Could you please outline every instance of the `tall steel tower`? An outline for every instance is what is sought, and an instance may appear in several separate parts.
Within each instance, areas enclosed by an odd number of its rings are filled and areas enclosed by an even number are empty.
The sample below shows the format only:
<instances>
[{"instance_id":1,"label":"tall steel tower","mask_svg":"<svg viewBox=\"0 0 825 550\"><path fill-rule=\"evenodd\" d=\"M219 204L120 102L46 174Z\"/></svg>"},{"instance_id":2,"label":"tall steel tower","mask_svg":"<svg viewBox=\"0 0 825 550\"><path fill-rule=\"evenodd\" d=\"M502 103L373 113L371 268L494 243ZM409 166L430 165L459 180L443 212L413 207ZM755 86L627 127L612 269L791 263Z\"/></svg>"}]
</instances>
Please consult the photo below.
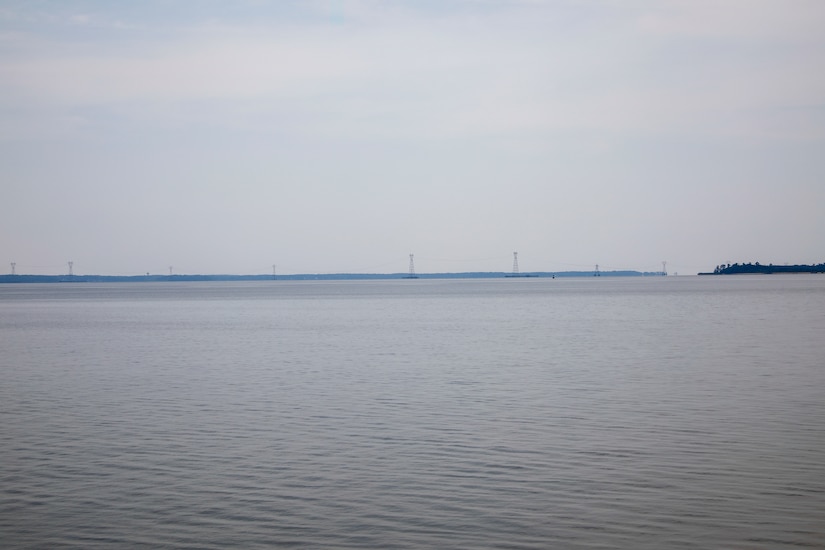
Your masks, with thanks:
<instances>
[{"instance_id":1,"label":"tall steel tower","mask_svg":"<svg viewBox=\"0 0 825 550\"><path fill-rule=\"evenodd\" d=\"M11 262L11 275L16 275L16 262Z\"/></svg>"},{"instance_id":2,"label":"tall steel tower","mask_svg":"<svg viewBox=\"0 0 825 550\"><path fill-rule=\"evenodd\" d=\"M595 268L594 276L599 276L601 275L599 267L598 263L597 265L596 263Z\"/></svg>"},{"instance_id":3,"label":"tall steel tower","mask_svg":"<svg viewBox=\"0 0 825 550\"><path fill-rule=\"evenodd\" d=\"M518 257L518 252L513 252L513 268L512 275L515 276L519 276Z\"/></svg>"},{"instance_id":4,"label":"tall steel tower","mask_svg":"<svg viewBox=\"0 0 825 550\"><path fill-rule=\"evenodd\" d=\"M666 266L667 261L663 261L662 264L662 275L665 276L667 275Z\"/></svg>"},{"instance_id":5,"label":"tall steel tower","mask_svg":"<svg viewBox=\"0 0 825 550\"><path fill-rule=\"evenodd\" d=\"M414 263L414 254L410 254L409 257L409 273L407 277L404 278L414 279L418 278L415 272Z\"/></svg>"},{"instance_id":6,"label":"tall steel tower","mask_svg":"<svg viewBox=\"0 0 825 550\"><path fill-rule=\"evenodd\" d=\"M73 276L73 261L69 261L68 264L69 271L68 274L69 276Z\"/></svg>"},{"instance_id":7,"label":"tall steel tower","mask_svg":"<svg viewBox=\"0 0 825 550\"><path fill-rule=\"evenodd\" d=\"M272 267L272 272L273 280L276 280L277 276L276 275L276 264L273 264Z\"/></svg>"}]
</instances>

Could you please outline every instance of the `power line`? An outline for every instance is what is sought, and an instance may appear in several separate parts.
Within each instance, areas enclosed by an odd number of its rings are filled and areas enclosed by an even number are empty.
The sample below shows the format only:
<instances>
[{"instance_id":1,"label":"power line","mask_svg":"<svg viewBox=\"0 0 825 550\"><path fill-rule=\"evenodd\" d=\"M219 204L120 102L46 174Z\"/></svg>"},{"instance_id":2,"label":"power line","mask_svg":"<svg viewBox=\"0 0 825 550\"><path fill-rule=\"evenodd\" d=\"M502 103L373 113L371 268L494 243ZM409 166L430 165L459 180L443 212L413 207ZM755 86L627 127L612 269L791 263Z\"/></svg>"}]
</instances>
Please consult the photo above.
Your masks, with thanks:
<instances>
[{"instance_id":1,"label":"power line","mask_svg":"<svg viewBox=\"0 0 825 550\"><path fill-rule=\"evenodd\" d=\"M409 274L404 278L412 279L416 279L418 278L415 272L414 261L414 254L410 253L412 254L409 254Z\"/></svg>"}]
</instances>

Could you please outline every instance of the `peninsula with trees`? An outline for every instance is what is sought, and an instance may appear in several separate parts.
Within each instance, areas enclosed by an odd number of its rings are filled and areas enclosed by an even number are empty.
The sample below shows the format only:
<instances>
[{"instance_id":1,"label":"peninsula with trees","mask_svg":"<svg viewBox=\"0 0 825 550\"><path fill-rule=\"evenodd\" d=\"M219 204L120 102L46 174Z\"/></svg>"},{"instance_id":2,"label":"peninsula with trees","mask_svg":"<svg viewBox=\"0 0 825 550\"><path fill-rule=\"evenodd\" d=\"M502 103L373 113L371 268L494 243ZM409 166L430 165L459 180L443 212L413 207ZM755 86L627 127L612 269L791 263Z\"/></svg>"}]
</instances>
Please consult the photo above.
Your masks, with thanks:
<instances>
[{"instance_id":1,"label":"peninsula with trees","mask_svg":"<svg viewBox=\"0 0 825 550\"><path fill-rule=\"evenodd\" d=\"M772 274L795 273L825 273L825 263L806 265L786 265L762 264L757 262L753 263L745 263L723 264L716 266L713 272L699 273L699 275L719 275L742 274Z\"/></svg>"}]
</instances>

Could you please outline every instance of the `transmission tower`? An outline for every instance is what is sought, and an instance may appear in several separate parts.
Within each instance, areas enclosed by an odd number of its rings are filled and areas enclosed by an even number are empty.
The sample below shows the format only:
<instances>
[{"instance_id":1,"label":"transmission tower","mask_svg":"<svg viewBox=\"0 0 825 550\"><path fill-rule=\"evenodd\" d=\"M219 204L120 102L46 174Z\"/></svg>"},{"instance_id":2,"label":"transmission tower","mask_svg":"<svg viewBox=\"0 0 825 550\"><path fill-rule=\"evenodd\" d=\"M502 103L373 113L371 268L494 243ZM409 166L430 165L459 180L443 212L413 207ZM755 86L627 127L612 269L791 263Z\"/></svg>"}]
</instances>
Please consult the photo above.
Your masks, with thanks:
<instances>
[{"instance_id":1,"label":"transmission tower","mask_svg":"<svg viewBox=\"0 0 825 550\"><path fill-rule=\"evenodd\" d=\"M415 275L414 260L414 254L410 254L409 257L409 273L407 277L405 278L414 279L418 278L416 274Z\"/></svg>"},{"instance_id":2,"label":"transmission tower","mask_svg":"<svg viewBox=\"0 0 825 550\"><path fill-rule=\"evenodd\" d=\"M69 261L68 264L69 271L68 275L71 276L73 276L73 261Z\"/></svg>"},{"instance_id":3,"label":"transmission tower","mask_svg":"<svg viewBox=\"0 0 825 550\"><path fill-rule=\"evenodd\" d=\"M662 275L665 276L667 275L666 266L667 261L663 261L662 264Z\"/></svg>"},{"instance_id":4,"label":"transmission tower","mask_svg":"<svg viewBox=\"0 0 825 550\"><path fill-rule=\"evenodd\" d=\"M16 275L16 262L11 262L11 275Z\"/></svg>"},{"instance_id":5,"label":"transmission tower","mask_svg":"<svg viewBox=\"0 0 825 550\"><path fill-rule=\"evenodd\" d=\"M169 266L169 276L172 276L173 274L173 266Z\"/></svg>"},{"instance_id":6,"label":"transmission tower","mask_svg":"<svg viewBox=\"0 0 825 550\"><path fill-rule=\"evenodd\" d=\"M519 274L518 259L518 252L513 252L513 268L512 275L514 276L518 276Z\"/></svg>"},{"instance_id":7,"label":"transmission tower","mask_svg":"<svg viewBox=\"0 0 825 550\"><path fill-rule=\"evenodd\" d=\"M599 267L598 263L597 265L596 263L595 268L594 276L599 276L601 275Z\"/></svg>"}]
</instances>

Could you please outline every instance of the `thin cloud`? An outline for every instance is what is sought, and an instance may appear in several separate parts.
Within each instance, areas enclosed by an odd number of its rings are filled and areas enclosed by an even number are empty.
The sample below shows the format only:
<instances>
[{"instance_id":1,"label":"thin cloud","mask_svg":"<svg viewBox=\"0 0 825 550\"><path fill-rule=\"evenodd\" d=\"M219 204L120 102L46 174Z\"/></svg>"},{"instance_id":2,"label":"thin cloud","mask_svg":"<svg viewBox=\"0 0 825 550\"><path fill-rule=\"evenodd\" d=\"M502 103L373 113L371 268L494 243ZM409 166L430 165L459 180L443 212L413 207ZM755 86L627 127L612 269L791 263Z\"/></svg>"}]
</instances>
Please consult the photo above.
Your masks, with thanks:
<instances>
[{"instance_id":1,"label":"thin cloud","mask_svg":"<svg viewBox=\"0 0 825 550\"><path fill-rule=\"evenodd\" d=\"M432 15L396 10L378 11L373 4L348 4L344 11L358 23L340 28L291 20L273 27L253 23L246 27L211 23L185 29L156 44L150 40L77 53L59 43L33 42L29 47L34 53L19 60L7 57L0 66L5 103L38 101L50 105L106 105L115 103L268 100L269 108L278 110L277 100L304 109L309 129L317 114L337 112L338 130L328 126L333 133L350 130L381 135L403 132L444 135L600 128L612 132L701 131L696 122L708 119L704 132L712 133L719 113L813 104L825 91L823 72L813 70L823 50L805 50L791 60L781 57L758 61L722 50L720 58L679 53L679 66L669 66L667 52L673 48L714 49L702 39L728 28L732 41L746 25L748 37L770 29L765 19L775 11L760 4L738 13L727 4L712 9L708 3L678 2L652 10L626 9L607 27L600 18L572 33L548 34L542 24L498 12L468 19L464 13ZM807 25L788 25L785 40L802 44L811 37L797 34ZM547 13L540 5L535 14L539 20ZM573 21L586 13L562 14ZM552 29L564 29L563 22L554 21ZM684 44L684 35L692 36L695 42ZM646 52L661 50L659 57Z\"/></svg>"}]
</instances>

